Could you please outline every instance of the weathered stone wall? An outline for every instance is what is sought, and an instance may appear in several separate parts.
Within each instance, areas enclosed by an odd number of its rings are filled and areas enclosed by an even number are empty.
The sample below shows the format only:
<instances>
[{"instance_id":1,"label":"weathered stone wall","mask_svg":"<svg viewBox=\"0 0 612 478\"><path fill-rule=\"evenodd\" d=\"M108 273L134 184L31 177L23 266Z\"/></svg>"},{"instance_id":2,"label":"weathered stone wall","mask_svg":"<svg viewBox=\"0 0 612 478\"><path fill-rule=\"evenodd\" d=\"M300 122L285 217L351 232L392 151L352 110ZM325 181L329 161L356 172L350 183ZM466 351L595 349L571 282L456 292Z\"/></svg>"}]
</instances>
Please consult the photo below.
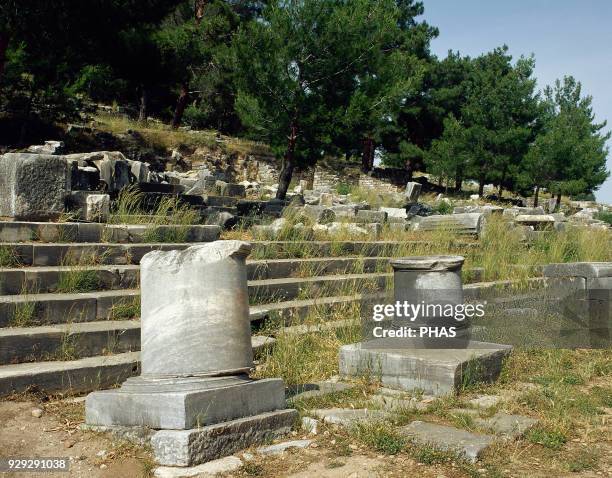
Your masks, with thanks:
<instances>
[{"instance_id":1,"label":"weathered stone wall","mask_svg":"<svg viewBox=\"0 0 612 478\"><path fill-rule=\"evenodd\" d=\"M313 189L335 189L338 184L342 183L360 187L376 189L382 192L393 193L403 191L408 180L408 175L406 171L392 168L375 168L368 174L357 172L353 169L336 170L317 166L314 171L313 185Z\"/></svg>"}]
</instances>

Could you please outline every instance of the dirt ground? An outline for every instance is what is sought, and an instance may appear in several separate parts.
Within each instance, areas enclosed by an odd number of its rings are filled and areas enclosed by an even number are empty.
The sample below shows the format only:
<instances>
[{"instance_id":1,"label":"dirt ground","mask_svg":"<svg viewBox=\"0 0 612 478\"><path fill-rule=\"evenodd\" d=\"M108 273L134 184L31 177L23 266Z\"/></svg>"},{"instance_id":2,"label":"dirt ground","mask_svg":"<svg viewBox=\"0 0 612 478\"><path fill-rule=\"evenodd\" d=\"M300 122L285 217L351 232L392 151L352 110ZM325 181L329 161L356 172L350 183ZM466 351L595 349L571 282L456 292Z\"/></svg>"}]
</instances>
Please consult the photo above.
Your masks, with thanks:
<instances>
[{"instance_id":1,"label":"dirt ground","mask_svg":"<svg viewBox=\"0 0 612 478\"><path fill-rule=\"evenodd\" d=\"M83 431L79 427L83 418L84 402L82 398L50 402L24 401L0 401L0 456L67 457L70 461L70 473L0 473L8 478L19 477L64 476L90 478L126 478L151 476L155 467L149 451L124 442L113 440L107 435ZM544 467L538 465L539 458L532 448L519 446L510 454L507 447L501 453L512 455L507 457L507 468L494 471L489 468L465 468L454 462L430 465L419 463L405 454L390 455L378 455L360 443L336 443L334 435L325 431L314 437L295 432L287 440L309 438L315 441L308 449L290 451L281 455L261 457L251 453L238 453L246 465L226 477L351 478L421 477L430 478L489 477L551 477ZM586 471L579 473L554 473L560 477L598 478L612 475L612 465L604 466L597 471ZM612 450L606 446L602 462L612 464ZM38 418L31 412L36 409L43 409L42 415Z\"/></svg>"},{"instance_id":2,"label":"dirt ground","mask_svg":"<svg viewBox=\"0 0 612 478\"><path fill-rule=\"evenodd\" d=\"M13 456L66 457L70 460L70 471L68 476L78 478L126 478L151 476L154 464L148 451L122 442L115 441L106 435L79 430L84 402L80 398L75 401L69 401L41 404L30 401L0 401L0 456L5 457ZM357 478L414 476L432 478L453 478L467 475L452 470L445 472L441 466L424 466L406 457L376 455L356 446L351 456L341 456L330 442L321 436L318 444L306 450L290 451L280 456L256 457L246 462L242 469L226 476L245 476L307 478L313 477L332 478ZM27 477L40 478L41 473L0 473L8 478ZM56 477L67 476L67 473L44 473L42 476ZM38 418L32 415L32 409L44 409L42 416ZM287 439L307 438L297 435Z\"/></svg>"}]
</instances>

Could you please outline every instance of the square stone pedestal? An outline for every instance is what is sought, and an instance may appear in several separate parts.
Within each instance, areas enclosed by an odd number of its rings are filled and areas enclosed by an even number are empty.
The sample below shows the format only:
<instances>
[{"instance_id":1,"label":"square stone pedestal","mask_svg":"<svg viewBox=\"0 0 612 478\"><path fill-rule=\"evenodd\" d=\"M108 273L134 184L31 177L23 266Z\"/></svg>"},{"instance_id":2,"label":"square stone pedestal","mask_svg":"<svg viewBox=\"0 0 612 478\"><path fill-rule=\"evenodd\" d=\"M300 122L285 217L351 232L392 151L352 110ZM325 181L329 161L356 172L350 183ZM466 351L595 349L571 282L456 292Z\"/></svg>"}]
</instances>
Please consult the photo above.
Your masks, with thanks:
<instances>
[{"instance_id":1,"label":"square stone pedestal","mask_svg":"<svg viewBox=\"0 0 612 478\"><path fill-rule=\"evenodd\" d=\"M138 426L156 429L183 430L210 425L239 418L285 408L284 382L280 379L252 380L245 376L229 376L212 378L148 379L140 377L130 378L118 389L99 391L89 394L86 400L86 423L90 425L113 426Z\"/></svg>"},{"instance_id":2,"label":"square stone pedestal","mask_svg":"<svg viewBox=\"0 0 612 478\"><path fill-rule=\"evenodd\" d=\"M340 374L345 377L368 376L379 379L384 386L409 391L419 390L426 394L439 396L452 393L466 383L480 381L491 381L496 379L500 373L503 360L511 351L512 346L472 341L468 342L464 349L390 348L381 343L380 347L376 347L376 339L365 344L359 343L344 346L340 348L339 362Z\"/></svg>"},{"instance_id":3,"label":"square stone pedestal","mask_svg":"<svg viewBox=\"0 0 612 478\"><path fill-rule=\"evenodd\" d=\"M170 466L192 466L229 455L238 450L276 438L289 432L298 415L295 410L286 409L284 385L281 379L252 380L244 376L155 378L141 376L128 379L119 389L93 392L86 399L86 418L87 428L102 431L108 431L125 439L151 445L158 463Z\"/></svg>"}]
</instances>

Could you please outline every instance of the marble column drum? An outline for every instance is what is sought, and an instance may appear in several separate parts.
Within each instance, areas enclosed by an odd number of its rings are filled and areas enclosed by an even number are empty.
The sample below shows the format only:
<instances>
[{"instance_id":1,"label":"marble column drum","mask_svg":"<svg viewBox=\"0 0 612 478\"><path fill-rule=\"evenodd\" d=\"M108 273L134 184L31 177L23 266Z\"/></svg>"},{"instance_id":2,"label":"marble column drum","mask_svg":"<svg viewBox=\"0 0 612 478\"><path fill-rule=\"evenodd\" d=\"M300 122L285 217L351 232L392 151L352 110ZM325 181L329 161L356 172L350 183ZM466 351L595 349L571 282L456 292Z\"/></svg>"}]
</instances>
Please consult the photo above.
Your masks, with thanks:
<instances>
[{"instance_id":1,"label":"marble column drum","mask_svg":"<svg viewBox=\"0 0 612 478\"><path fill-rule=\"evenodd\" d=\"M238 241L220 241L202 246L191 247L182 251L156 251L146 254L141 261L142 308L141 347L142 376L154 378L189 376L209 376L228 375L247 372L253 366L245 260L251 249L250 244Z\"/></svg>"},{"instance_id":2,"label":"marble column drum","mask_svg":"<svg viewBox=\"0 0 612 478\"><path fill-rule=\"evenodd\" d=\"M142 426L155 429L182 430L205 426L282 409L286 406L283 381L279 379L251 380L247 374L253 365L250 330L246 262L252 245L241 241L217 241L179 251L152 251L141 259L141 365L142 375L128 379L119 389L94 392L86 398L86 424L96 426Z\"/></svg>"},{"instance_id":3,"label":"marble column drum","mask_svg":"<svg viewBox=\"0 0 612 478\"><path fill-rule=\"evenodd\" d=\"M417 256L394 259L389 261L394 271L394 301L402 303L448 306L456 306L464 303L461 269L465 258L461 256L439 255L437 256ZM402 317L394 319L394 324L400 326L410 326L455 327L463 332L469 327L469 319L456 320L455 317L431 316L421 315L412 320L408 320Z\"/></svg>"}]
</instances>

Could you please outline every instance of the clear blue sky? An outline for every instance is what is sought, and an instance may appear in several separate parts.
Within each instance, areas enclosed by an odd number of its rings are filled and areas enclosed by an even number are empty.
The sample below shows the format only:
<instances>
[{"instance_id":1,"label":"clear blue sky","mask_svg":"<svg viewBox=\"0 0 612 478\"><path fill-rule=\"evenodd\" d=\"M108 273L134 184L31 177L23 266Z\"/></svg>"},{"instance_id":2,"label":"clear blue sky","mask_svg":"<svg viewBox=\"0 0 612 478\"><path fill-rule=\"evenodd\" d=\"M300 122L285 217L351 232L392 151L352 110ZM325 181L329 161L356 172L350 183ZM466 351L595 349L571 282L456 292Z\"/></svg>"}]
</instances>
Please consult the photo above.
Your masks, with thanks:
<instances>
[{"instance_id":1,"label":"clear blue sky","mask_svg":"<svg viewBox=\"0 0 612 478\"><path fill-rule=\"evenodd\" d=\"M449 49L460 51L464 55L475 56L507 43L514 58L534 53L536 62L535 74L540 89L565 75L572 75L583 84L583 93L593 96L593 104L597 121L608 120L608 131L612 128L612 0L423 0L425 8L424 20L440 29L440 36L432 42L432 51L440 57L444 57ZM598 201L612 203L612 177L595 193ZM612 153L608 158L608 170L612 169Z\"/></svg>"}]
</instances>

